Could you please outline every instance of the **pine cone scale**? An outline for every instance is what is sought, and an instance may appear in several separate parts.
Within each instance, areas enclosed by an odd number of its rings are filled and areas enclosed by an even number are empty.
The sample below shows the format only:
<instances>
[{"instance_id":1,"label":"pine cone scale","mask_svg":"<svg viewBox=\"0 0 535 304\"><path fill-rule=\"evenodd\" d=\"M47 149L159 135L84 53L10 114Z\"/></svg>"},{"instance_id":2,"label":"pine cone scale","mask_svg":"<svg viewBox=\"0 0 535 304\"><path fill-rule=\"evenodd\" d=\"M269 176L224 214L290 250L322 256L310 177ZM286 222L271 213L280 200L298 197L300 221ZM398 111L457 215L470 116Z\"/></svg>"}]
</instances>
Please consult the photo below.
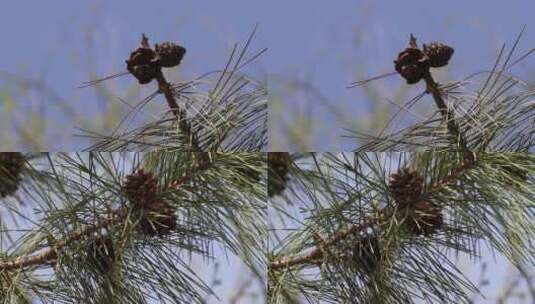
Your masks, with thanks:
<instances>
[{"instance_id":1,"label":"pine cone scale","mask_svg":"<svg viewBox=\"0 0 535 304\"><path fill-rule=\"evenodd\" d=\"M391 175L390 179L389 188L394 200L397 204L397 212L396 216L400 218L403 222L404 227L413 235L429 235L443 228L443 215L440 207L422 198L423 186L424 180L417 171L412 171L406 168L402 168L396 173Z\"/></svg>"},{"instance_id":2,"label":"pine cone scale","mask_svg":"<svg viewBox=\"0 0 535 304\"><path fill-rule=\"evenodd\" d=\"M177 217L175 213L176 210L159 196L158 182L152 173L146 173L141 169L126 177L126 181L123 187L126 197L136 210L140 216L140 220L138 225L139 230L143 233L150 236L162 236L170 233L177 228Z\"/></svg>"}]
</instances>

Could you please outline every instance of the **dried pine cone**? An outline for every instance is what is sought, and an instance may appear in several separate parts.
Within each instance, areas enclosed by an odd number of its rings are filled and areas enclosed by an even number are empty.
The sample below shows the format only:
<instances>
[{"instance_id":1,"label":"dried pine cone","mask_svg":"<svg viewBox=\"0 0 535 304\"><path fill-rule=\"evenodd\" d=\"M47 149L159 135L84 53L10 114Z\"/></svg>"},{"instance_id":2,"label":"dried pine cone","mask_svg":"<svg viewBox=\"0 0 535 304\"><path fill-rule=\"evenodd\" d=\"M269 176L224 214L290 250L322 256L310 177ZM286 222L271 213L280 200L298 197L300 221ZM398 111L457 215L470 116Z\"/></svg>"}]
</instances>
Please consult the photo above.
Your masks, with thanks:
<instances>
[{"instance_id":1,"label":"dried pine cone","mask_svg":"<svg viewBox=\"0 0 535 304\"><path fill-rule=\"evenodd\" d=\"M443 227L443 217L441 212L441 208L430 202L420 199L423 186L423 179L418 172L403 168L396 173L392 174L389 186L391 192L398 206L398 216L404 219L403 225L412 235L430 235Z\"/></svg>"},{"instance_id":2,"label":"dried pine cone","mask_svg":"<svg viewBox=\"0 0 535 304\"><path fill-rule=\"evenodd\" d=\"M175 213L175 209L170 206L169 204L162 200L155 200L143 210L143 214L138 227L143 234L151 236L161 236L166 235L170 233L176 229L177 223L177 217Z\"/></svg>"},{"instance_id":3,"label":"dried pine cone","mask_svg":"<svg viewBox=\"0 0 535 304\"><path fill-rule=\"evenodd\" d=\"M453 48L449 46L439 42L432 42L430 45L423 44L423 51L429 59L429 66L434 68L443 66L447 65L450 59L454 52Z\"/></svg>"},{"instance_id":4,"label":"dried pine cone","mask_svg":"<svg viewBox=\"0 0 535 304\"><path fill-rule=\"evenodd\" d=\"M139 170L132 174L127 176L125 184L123 187L123 191L124 191L128 200L133 204L139 207L147 206L153 202L156 199L158 190L158 184L157 180L151 172L145 173L143 169L139 169Z\"/></svg>"},{"instance_id":5,"label":"dried pine cone","mask_svg":"<svg viewBox=\"0 0 535 304\"><path fill-rule=\"evenodd\" d=\"M160 68L160 64L157 57L155 52L151 48L141 47L131 53L130 58L126 61L127 69L133 76L137 78L140 84L146 84L150 82L154 78L155 78Z\"/></svg>"},{"instance_id":6,"label":"dried pine cone","mask_svg":"<svg viewBox=\"0 0 535 304\"><path fill-rule=\"evenodd\" d=\"M410 47L398 54L398 59L394 61L395 65L395 70L404 78L405 78L408 84L414 84L420 81L425 75L429 69L429 60L427 56L421 50L417 48Z\"/></svg>"},{"instance_id":7,"label":"dried pine cone","mask_svg":"<svg viewBox=\"0 0 535 304\"><path fill-rule=\"evenodd\" d=\"M182 59L186 52L186 49L183 47L174 43L168 42L163 42L165 43L155 45L155 51L159 59L159 62L162 67L173 67L179 65Z\"/></svg>"},{"instance_id":8,"label":"dried pine cone","mask_svg":"<svg viewBox=\"0 0 535 304\"><path fill-rule=\"evenodd\" d=\"M405 208L412 202L418 199L422 192L423 183L423 179L418 172L409 170L408 168L403 168L396 173L391 175L390 179L389 188L395 200L401 208Z\"/></svg>"},{"instance_id":9,"label":"dried pine cone","mask_svg":"<svg viewBox=\"0 0 535 304\"><path fill-rule=\"evenodd\" d=\"M136 208L135 210L140 218L138 229L143 233L150 236L162 236L169 233L176 228L176 224L177 218L175 213L175 209L159 197L158 192L158 182L152 173L145 173L143 169L139 169L138 171L126 177L126 181L123 188L127 198Z\"/></svg>"},{"instance_id":10,"label":"dried pine cone","mask_svg":"<svg viewBox=\"0 0 535 304\"><path fill-rule=\"evenodd\" d=\"M109 236L99 236L92 240L89 244L87 251L88 258L88 262L98 270L99 272L104 273L108 272L112 267L116 260L115 252L114 251L113 242Z\"/></svg>"},{"instance_id":11,"label":"dried pine cone","mask_svg":"<svg viewBox=\"0 0 535 304\"><path fill-rule=\"evenodd\" d=\"M292 161L289 153L285 152L268 152L268 193L269 197L275 196L280 194L286 187L288 180L288 174L290 167Z\"/></svg>"},{"instance_id":12,"label":"dried pine cone","mask_svg":"<svg viewBox=\"0 0 535 304\"><path fill-rule=\"evenodd\" d=\"M17 190L19 186L21 180L20 175L25 163L25 158L21 153L17 152L0 152L0 198L2 198L14 194Z\"/></svg>"},{"instance_id":13,"label":"dried pine cone","mask_svg":"<svg viewBox=\"0 0 535 304\"><path fill-rule=\"evenodd\" d=\"M375 271L380 261L381 257L380 245L377 237L372 235L368 235L360 239L354 248L353 255L353 260L360 270L366 273L371 273Z\"/></svg>"},{"instance_id":14,"label":"dried pine cone","mask_svg":"<svg viewBox=\"0 0 535 304\"><path fill-rule=\"evenodd\" d=\"M404 226L408 232L414 235L430 235L443 228L443 216L440 208L434 204L430 202L426 201L420 201L413 204L410 209L407 213L407 218L405 219Z\"/></svg>"}]
</instances>

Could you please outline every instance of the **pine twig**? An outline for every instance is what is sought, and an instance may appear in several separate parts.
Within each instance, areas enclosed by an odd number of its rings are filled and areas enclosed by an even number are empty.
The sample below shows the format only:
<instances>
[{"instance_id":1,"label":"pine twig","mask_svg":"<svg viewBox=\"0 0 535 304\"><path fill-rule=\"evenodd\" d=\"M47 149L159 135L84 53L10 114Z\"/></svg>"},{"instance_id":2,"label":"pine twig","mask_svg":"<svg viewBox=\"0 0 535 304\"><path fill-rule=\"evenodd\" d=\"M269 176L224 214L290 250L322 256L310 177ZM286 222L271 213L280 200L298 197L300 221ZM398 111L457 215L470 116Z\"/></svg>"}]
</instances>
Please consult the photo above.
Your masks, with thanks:
<instances>
[{"instance_id":1,"label":"pine twig","mask_svg":"<svg viewBox=\"0 0 535 304\"><path fill-rule=\"evenodd\" d=\"M339 241L351 235L364 230L376 224L381 224L385 220L392 216L391 211L384 208L379 211L377 216L369 217L362 223L352 225L346 228L339 229L333 236L327 239L323 239L320 244L310 251L306 253L299 254L271 262L269 265L270 270L277 270L285 268L290 268L302 264L313 264L321 255L326 248L335 244ZM440 181L431 186L428 192L436 191L453 181L453 180L475 164L476 161L472 153L468 154L473 156L464 160L459 165Z\"/></svg>"},{"instance_id":2,"label":"pine twig","mask_svg":"<svg viewBox=\"0 0 535 304\"><path fill-rule=\"evenodd\" d=\"M86 227L73 233L65 239L57 241L52 248L50 248L38 254L29 256L21 256L9 261L0 261L0 270L11 270L28 267L30 266L41 265L53 260L57 257L57 249L68 245L82 238L82 237L90 235L95 232L124 220L126 216L125 210L121 208L112 212L112 217L105 220L102 220L96 225Z\"/></svg>"},{"instance_id":3,"label":"pine twig","mask_svg":"<svg viewBox=\"0 0 535 304\"><path fill-rule=\"evenodd\" d=\"M436 105L442 114L443 118L446 122L448 130L453 136L459 140L459 143L468 160L474 161L473 155L469 150L465 139L463 135L460 131L458 126L454 120L454 114L447 106L440 91L438 83L436 83L429 70L427 70L424 76L427 92L431 93Z\"/></svg>"},{"instance_id":4,"label":"pine twig","mask_svg":"<svg viewBox=\"0 0 535 304\"><path fill-rule=\"evenodd\" d=\"M179 129L189 138L189 142L192 148L191 151L201 151L200 143L196 135L192 132L190 123L186 119L186 114L184 109L180 108L175 98L171 83L168 82L163 73L160 66L159 67L155 78L158 84L159 92L163 93L165 97L169 107L174 115L179 121ZM143 33L141 43L142 47L147 48L151 48L147 37Z\"/></svg>"},{"instance_id":5,"label":"pine twig","mask_svg":"<svg viewBox=\"0 0 535 304\"><path fill-rule=\"evenodd\" d=\"M379 223L384 219L384 215L380 215L379 217L375 218L369 218L361 224L352 225L347 228L338 230L333 236L327 239L323 240L321 246L317 246L311 251L307 253L294 256L276 261L270 263L270 270L276 270L284 268L289 268L301 264L307 263L311 263L319 257L320 257L325 248L334 244L350 235L363 230L370 227L374 224Z\"/></svg>"},{"instance_id":6,"label":"pine twig","mask_svg":"<svg viewBox=\"0 0 535 304\"><path fill-rule=\"evenodd\" d=\"M98 224L85 227L74 232L62 240L55 240L54 244L48 244L49 248L40 253L28 256L20 256L10 260L0 261L0 271L5 270L11 270L23 268L31 266L42 265L56 259L58 248L66 247L72 243L103 229L124 221L128 215L127 208L122 207L111 212L111 216L105 219L97 219ZM177 189L182 185L193 178L194 174L207 169L210 163L206 158L201 156L200 159L199 164L192 170L187 171L183 176L169 183L166 187L168 189Z\"/></svg>"}]
</instances>

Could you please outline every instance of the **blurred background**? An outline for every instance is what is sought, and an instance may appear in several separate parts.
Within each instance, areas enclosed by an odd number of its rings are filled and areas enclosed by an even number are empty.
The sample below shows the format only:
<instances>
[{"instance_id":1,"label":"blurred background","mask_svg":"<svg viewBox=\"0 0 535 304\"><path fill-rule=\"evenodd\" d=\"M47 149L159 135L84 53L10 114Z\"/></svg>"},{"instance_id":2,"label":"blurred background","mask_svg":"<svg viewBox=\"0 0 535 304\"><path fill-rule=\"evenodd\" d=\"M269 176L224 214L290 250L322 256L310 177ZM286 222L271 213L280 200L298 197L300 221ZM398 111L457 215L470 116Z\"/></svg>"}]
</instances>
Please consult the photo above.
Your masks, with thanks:
<instances>
[{"instance_id":1,"label":"blurred background","mask_svg":"<svg viewBox=\"0 0 535 304\"><path fill-rule=\"evenodd\" d=\"M264 33L266 29L263 10L258 5L245 0L225 2L211 1L159 1L155 3L143 1L75 1L59 0L54 2L28 1L5 2L0 13L0 34L4 45L0 62L0 150L76 151L89 146L92 141L76 135L87 134L83 130L109 135L130 108L125 102L133 106L156 90L155 82L141 86L129 75L103 82L98 87L78 88L83 82L126 71L125 61L139 45L142 32L147 35L151 44L166 41L176 42L186 47L187 52L180 67L164 70L170 81L189 80L207 72L223 68L235 42L244 43L257 23L260 27L250 49L251 54L267 46ZM133 120L129 120L130 128L154 120L153 116L167 110L165 100L159 95ZM262 58L247 69L256 79L264 77L265 66Z\"/></svg>"},{"instance_id":2,"label":"blurred background","mask_svg":"<svg viewBox=\"0 0 535 304\"><path fill-rule=\"evenodd\" d=\"M270 151L351 151L361 145L348 130L377 134L404 103L424 90L424 83L408 86L398 75L372 82L368 86L349 89L344 88L351 82L394 71L393 61L407 45L410 32L417 36L419 45L433 41L441 41L454 47L455 52L449 66L433 70L436 81L458 80L472 73L491 68L503 43L507 42L510 48L525 24L526 31L518 47L515 59L535 46L535 22L531 13L535 10L535 0L487 1L482 0L466 1L455 0L445 1L387 1L383 0L369 1L356 0L314 1L295 0L283 2L276 10L277 21L269 24L270 116ZM533 55L512 70L516 75L532 84L535 77L535 56ZM427 96L412 109L415 114L424 116L434 110L431 98ZM400 125L423 120L417 116L405 113L402 120L396 120L398 130Z\"/></svg>"}]
</instances>

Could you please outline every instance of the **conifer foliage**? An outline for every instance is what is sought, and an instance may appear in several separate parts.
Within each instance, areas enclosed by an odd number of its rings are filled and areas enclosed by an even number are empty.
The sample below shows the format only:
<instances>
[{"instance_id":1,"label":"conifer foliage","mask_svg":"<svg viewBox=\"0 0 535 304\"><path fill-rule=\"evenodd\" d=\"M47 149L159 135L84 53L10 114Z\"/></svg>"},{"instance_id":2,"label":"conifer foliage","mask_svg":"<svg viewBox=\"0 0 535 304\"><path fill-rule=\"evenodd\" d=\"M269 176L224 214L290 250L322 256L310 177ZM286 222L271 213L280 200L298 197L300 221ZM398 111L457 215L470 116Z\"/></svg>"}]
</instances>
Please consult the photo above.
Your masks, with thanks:
<instances>
[{"instance_id":1,"label":"conifer foliage","mask_svg":"<svg viewBox=\"0 0 535 304\"><path fill-rule=\"evenodd\" d=\"M227 255L235 255L260 281L265 274L266 263L265 252L266 185L266 156L262 153L231 153L148 152L144 153L111 153L43 154L26 161L26 178L20 182L27 186L19 189L16 199L28 207L23 213L0 203L0 218L2 222L0 249L0 298L3 303L29 303L36 300L45 303L149 303L154 300L163 303L201 303L209 296L225 296L214 293L208 280L202 277L190 263L191 256L201 257L207 267L217 262L226 263L220 256L214 256L214 246L223 248ZM15 223L7 218L19 218Z\"/></svg>"},{"instance_id":2,"label":"conifer foliage","mask_svg":"<svg viewBox=\"0 0 535 304\"><path fill-rule=\"evenodd\" d=\"M378 135L372 135L354 132L353 136L363 144L354 151L358 152L375 151L395 151L424 150L443 151L502 152L520 152L533 151L535 120L535 108L532 101L535 96L532 84L514 74L513 69L521 63L526 62L535 52L533 48L520 55L517 50L524 31L522 31L508 50L504 43L492 68L469 74L463 79L440 83L436 81L432 73L435 68L455 65L454 48L442 42L432 42L419 48L414 35L410 35L409 46L400 52L394 63L395 72L352 83L351 87L361 86L384 77L398 74L406 80L407 84L415 85L423 79L426 90L404 103L399 101L400 110L397 114L409 111L418 102L428 102L424 96L430 96L436 110L421 121L410 125L400 130L391 124L395 122L394 116Z\"/></svg>"},{"instance_id":3,"label":"conifer foliage","mask_svg":"<svg viewBox=\"0 0 535 304\"><path fill-rule=\"evenodd\" d=\"M480 248L486 246L507 258L511 264L520 268L535 264L532 245L535 234L535 156L528 153L472 153L468 158L464 152L435 153L431 152L377 152L373 153L314 153L293 163L297 168L292 176L291 191L274 199L287 203L270 205L269 240L268 303L295 303L300 301L318 303L470 303L474 294L478 294L477 282L469 281L455 263L458 255L470 257L474 261L480 259Z\"/></svg>"},{"instance_id":4,"label":"conifer foliage","mask_svg":"<svg viewBox=\"0 0 535 304\"><path fill-rule=\"evenodd\" d=\"M257 79L246 71L246 67L255 63L268 49L262 49L250 55L250 50L256 31L256 27L243 46L235 44L231 51L227 61L223 65L190 80L171 82L163 71L165 68L174 70L187 60L186 47L170 41L158 43L152 48L147 36L143 34L140 45L132 51L126 62L126 72L83 83L82 87L97 85L102 81L129 74L135 77L140 85L149 85L156 82L157 90L136 104L111 134L98 134L88 131L83 135L96 143L87 150L110 151L142 151L155 149L192 152L209 151L241 152L246 151L252 152L261 151L267 146L267 86L264 79ZM165 103L168 110L158 115L156 119L136 128L124 129L122 123L131 120L152 100ZM158 101L160 95L164 97L162 101Z\"/></svg>"}]
</instances>

